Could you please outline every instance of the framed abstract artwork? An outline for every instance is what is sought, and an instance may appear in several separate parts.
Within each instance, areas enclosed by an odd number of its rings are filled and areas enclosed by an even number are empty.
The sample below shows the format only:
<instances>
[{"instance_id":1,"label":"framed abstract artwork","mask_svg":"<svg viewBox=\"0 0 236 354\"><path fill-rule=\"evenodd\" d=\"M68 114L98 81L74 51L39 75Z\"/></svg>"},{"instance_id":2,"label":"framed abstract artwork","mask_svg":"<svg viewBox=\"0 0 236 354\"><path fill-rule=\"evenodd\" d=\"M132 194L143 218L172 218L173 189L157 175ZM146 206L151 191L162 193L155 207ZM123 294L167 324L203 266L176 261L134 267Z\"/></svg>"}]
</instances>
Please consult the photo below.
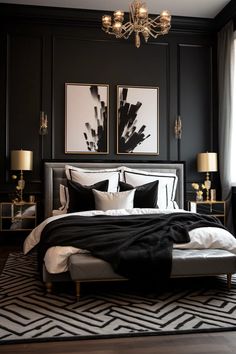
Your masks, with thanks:
<instances>
[{"instance_id":1,"label":"framed abstract artwork","mask_svg":"<svg viewBox=\"0 0 236 354\"><path fill-rule=\"evenodd\" d=\"M120 154L154 155L159 155L159 87L145 87L117 86L117 153Z\"/></svg>"},{"instance_id":2,"label":"framed abstract artwork","mask_svg":"<svg viewBox=\"0 0 236 354\"><path fill-rule=\"evenodd\" d=\"M108 154L108 135L109 115L109 111L108 107L109 103L109 86L105 84L89 84L67 83L65 85L65 153L88 154Z\"/></svg>"}]
</instances>

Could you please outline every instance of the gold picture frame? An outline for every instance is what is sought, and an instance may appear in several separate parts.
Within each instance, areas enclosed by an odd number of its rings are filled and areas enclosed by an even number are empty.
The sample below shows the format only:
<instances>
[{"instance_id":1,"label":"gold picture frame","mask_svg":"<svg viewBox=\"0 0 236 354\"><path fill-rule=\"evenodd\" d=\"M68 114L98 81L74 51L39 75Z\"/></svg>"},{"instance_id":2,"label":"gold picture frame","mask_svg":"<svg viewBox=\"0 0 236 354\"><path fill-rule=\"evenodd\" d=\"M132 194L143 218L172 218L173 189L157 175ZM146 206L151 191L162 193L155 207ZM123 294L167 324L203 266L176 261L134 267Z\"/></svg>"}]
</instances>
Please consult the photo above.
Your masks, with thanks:
<instances>
[{"instance_id":1,"label":"gold picture frame","mask_svg":"<svg viewBox=\"0 0 236 354\"><path fill-rule=\"evenodd\" d=\"M151 155L159 155L159 87L139 86L134 86L118 85L117 88L117 154Z\"/></svg>"},{"instance_id":2,"label":"gold picture frame","mask_svg":"<svg viewBox=\"0 0 236 354\"><path fill-rule=\"evenodd\" d=\"M105 84L95 84L73 83L65 83L65 154L109 154L109 149L109 85Z\"/></svg>"}]
</instances>

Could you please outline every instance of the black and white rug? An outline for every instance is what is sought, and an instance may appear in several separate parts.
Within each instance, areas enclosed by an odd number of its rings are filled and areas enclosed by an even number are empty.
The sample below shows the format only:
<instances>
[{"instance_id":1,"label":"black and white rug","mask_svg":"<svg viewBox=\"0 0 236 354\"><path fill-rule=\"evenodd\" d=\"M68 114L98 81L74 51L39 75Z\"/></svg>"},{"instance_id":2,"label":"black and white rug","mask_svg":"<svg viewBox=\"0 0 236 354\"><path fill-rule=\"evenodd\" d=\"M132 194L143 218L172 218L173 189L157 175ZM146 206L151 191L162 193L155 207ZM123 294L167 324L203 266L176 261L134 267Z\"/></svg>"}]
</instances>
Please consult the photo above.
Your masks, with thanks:
<instances>
[{"instance_id":1,"label":"black and white rug","mask_svg":"<svg viewBox=\"0 0 236 354\"><path fill-rule=\"evenodd\" d=\"M134 336L184 333L193 332L234 330L236 326L236 279L233 279L232 289L228 291L225 277L171 280L165 289L160 292L146 293L142 290L135 289L129 282L102 284L82 285L82 295L80 301L76 301L73 287L67 285L62 288L58 288L56 294L46 295L38 274L35 256L24 256L18 253L10 254L0 278L0 343L4 344L25 341L45 341L49 340L106 338L121 336Z\"/></svg>"}]
</instances>

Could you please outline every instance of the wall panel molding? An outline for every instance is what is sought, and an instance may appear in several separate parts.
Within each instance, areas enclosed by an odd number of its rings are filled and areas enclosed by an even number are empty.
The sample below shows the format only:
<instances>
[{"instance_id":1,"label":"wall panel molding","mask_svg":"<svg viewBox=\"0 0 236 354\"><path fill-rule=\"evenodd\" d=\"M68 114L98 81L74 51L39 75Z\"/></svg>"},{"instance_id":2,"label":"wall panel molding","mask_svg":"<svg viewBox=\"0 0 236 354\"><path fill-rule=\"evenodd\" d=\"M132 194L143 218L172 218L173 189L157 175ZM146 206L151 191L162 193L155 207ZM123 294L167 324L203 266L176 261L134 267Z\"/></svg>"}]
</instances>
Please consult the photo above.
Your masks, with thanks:
<instances>
[{"instance_id":1,"label":"wall panel molding","mask_svg":"<svg viewBox=\"0 0 236 354\"><path fill-rule=\"evenodd\" d=\"M142 44L139 49L135 48L133 38L119 40L107 35L100 30L102 13L96 11L44 8L33 6L13 6L0 4L0 32L1 44L5 52L0 54L0 71L6 78L4 85L0 83L0 100L6 103L6 107L0 110L0 121L6 135L0 144L4 157L4 171L8 170L8 155L11 148L30 147L35 151L34 168L33 174L28 178L32 180L30 190L41 193L43 177L43 159L62 159L83 161L87 160L106 161L112 160L133 161L137 159L145 161L168 160L186 160L188 186L197 177L193 161L197 152L213 145L217 146L216 112L211 108L216 100L216 88L211 84L215 77L215 68L213 64L215 53L211 50L215 37L213 30L213 21L199 19L173 18L172 28L169 34ZM65 82L92 83L104 83L110 86L110 155L96 156L65 154L64 148L65 140L65 97L64 86ZM116 155L116 85L145 86L158 86L160 90L160 156ZM48 135L39 137L39 113L41 109L48 114ZM174 133L174 123L179 113L183 121L183 135L181 141L176 140ZM10 180L0 173L0 192L11 188Z\"/></svg>"},{"instance_id":2,"label":"wall panel molding","mask_svg":"<svg viewBox=\"0 0 236 354\"><path fill-rule=\"evenodd\" d=\"M43 38L32 34L14 33L8 33L7 56L7 68L6 93L6 136L5 155L8 162L6 167L8 172L7 177L9 182L9 171L10 163L9 158L11 149L28 149L34 151L34 168L31 177L31 183L36 184L40 183L39 175L40 165L39 167L40 145L40 137L38 133L39 129L39 117L42 101L42 77L43 65L42 61L43 55Z\"/></svg>"},{"instance_id":3,"label":"wall panel molding","mask_svg":"<svg viewBox=\"0 0 236 354\"><path fill-rule=\"evenodd\" d=\"M197 174L196 159L197 153L207 151L213 151L214 142L213 131L213 91L212 68L213 64L212 57L212 46L208 45L179 43L178 46L178 110L182 120L183 128L182 138L180 141L180 153L179 158L186 161L187 186L191 187L191 181L200 181L198 180L205 177L198 173ZM192 66L190 67L186 64L190 59ZM192 134L187 134L192 130Z\"/></svg>"}]
</instances>

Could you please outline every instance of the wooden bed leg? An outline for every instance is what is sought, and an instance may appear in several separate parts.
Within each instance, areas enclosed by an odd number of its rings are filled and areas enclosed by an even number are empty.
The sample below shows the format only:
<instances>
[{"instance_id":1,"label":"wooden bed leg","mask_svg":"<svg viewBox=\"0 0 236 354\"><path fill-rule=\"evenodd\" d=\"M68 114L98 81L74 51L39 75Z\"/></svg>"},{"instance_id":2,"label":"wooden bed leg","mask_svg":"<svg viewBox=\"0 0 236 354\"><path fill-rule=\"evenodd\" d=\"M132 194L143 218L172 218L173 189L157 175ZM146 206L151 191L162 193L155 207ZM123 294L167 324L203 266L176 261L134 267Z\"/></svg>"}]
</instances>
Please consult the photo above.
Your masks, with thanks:
<instances>
[{"instance_id":1,"label":"wooden bed leg","mask_svg":"<svg viewBox=\"0 0 236 354\"><path fill-rule=\"evenodd\" d=\"M227 285L229 291L231 288L231 286L232 274L228 273L230 274L227 274Z\"/></svg>"},{"instance_id":2,"label":"wooden bed leg","mask_svg":"<svg viewBox=\"0 0 236 354\"><path fill-rule=\"evenodd\" d=\"M78 301L80 297L80 290L81 286L80 285L80 281L75 281L76 289L76 296Z\"/></svg>"},{"instance_id":3,"label":"wooden bed leg","mask_svg":"<svg viewBox=\"0 0 236 354\"><path fill-rule=\"evenodd\" d=\"M47 282L45 283L46 291L47 293L51 294L52 292L52 286L53 288L52 282Z\"/></svg>"}]
</instances>

